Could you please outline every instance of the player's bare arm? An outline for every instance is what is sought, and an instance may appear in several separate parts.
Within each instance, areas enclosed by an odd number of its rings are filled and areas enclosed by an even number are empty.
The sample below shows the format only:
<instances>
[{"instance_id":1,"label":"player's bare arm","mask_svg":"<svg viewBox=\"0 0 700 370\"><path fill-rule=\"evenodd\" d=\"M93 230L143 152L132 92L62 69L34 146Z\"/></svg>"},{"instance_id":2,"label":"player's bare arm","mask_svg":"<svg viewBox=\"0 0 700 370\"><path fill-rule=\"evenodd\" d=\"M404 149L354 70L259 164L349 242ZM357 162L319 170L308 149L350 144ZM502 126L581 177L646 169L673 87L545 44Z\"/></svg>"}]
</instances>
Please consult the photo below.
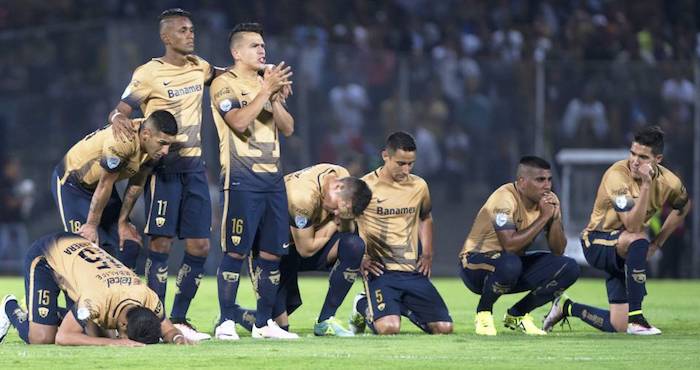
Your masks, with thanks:
<instances>
[{"instance_id":1,"label":"player's bare arm","mask_svg":"<svg viewBox=\"0 0 700 370\"><path fill-rule=\"evenodd\" d=\"M566 237L562 221L561 212L561 206L558 198L554 192L550 192L544 195L547 202L553 205L555 209L552 217L546 228L548 244L552 252L557 255L563 255L566 247Z\"/></svg>"},{"instance_id":2,"label":"player's bare arm","mask_svg":"<svg viewBox=\"0 0 700 370\"><path fill-rule=\"evenodd\" d=\"M171 343L181 345L190 345L195 343L185 338L181 331L174 326L170 320L166 318L161 323L161 329L163 341L167 343Z\"/></svg>"},{"instance_id":3,"label":"player's bare arm","mask_svg":"<svg viewBox=\"0 0 700 370\"><path fill-rule=\"evenodd\" d=\"M291 232L295 245L296 249L300 256L305 257L310 257L320 250L330 239L337 230L337 225L333 222L328 222L315 232L313 227L301 229L291 227Z\"/></svg>"},{"instance_id":4,"label":"player's bare arm","mask_svg":"<svg viewBox=\"0 0 700 370\"><path fill-rule=\"evenodd\" d=\"M102 169L100 178L92 197L86 223L81 226L78 232L78 234L94 243L98 243L98 237L97 228L101 219L103 211L109 199L113 189L114 184L119 176L117 172L111 173Z\"/></svg>"},{"instance_id":5,"label":"player's bare arm","mask_svg":"<svg viewBox=\"0 0 700 370\"><path fill-rule=\"evenodd\" d=\"M673 231L682 225L686 216L692 208L691 202L689 199L681 210L674 210L670 212L663 224L657 236L650 244L648 255L650 257L660 248L662 248L664 244Z\"/></svg>"},{"instance_id":6,"label":"player's bare arm","mask_svg":"<svg viewBox=\"0 0 700 370\"><path fill-rule=\"evenodd\" d=\"M260 91L250 103L244 107L230 110L224 117L225 122L230 128L239 133L244 133L247 129L249 125L253 123L273 94L286 85L292 84L287 78L291 75L291 71L284 69L273 68L266 71L266 75L262 83L262 87Z\"/></svg>"},{"instance_id":7,"label":"player's bare arm","mask_svg":"<svg viewBox=\"0 0 700 370\"><path fill-rule=\"evenodd\" d=\"M650 164L646 163L639 166L639 173L641 178L641 182L639 186L640 191L639 196L635 201L635 203L631 210L624 212L617 212L618 215L623 224L626 231L633 233L638 233L644 231L644 221L649 203L650 190L653 172L653 168Z\"/></svg>"},{"instance_id":8,"label":"player's bare arm","mask_svg":"<svg viewBox=\"0 0 700 370\"><path fill-rule=\"evenodd\" d=\"M143 192L146 180L151 171L151 167L142 167L138 173L129 179L129 181L124 193L122 205L119 216L118 223L119 247L122 248L126 240L132 240L142 246L142 241L140 233L136 230L135 226L129 222L129 216L137 200Z\"/></svg>"},{"instance_id":9,"label":"player's bare arm","mask_svg":"<svg viewBox=\"0 0 700 370\"><path fill-rule=\"evenodd\" d=\"M57 345L70 346L83 346L87 345L98 346L118 346L139 347L146 345L129 339L115 339L89 336L83 332L83 328L75 318L72 311L69 311L59 327L56 336L55 342Z\"/></svg>"},{"instance_id":10,"label":"player's bare arm","mask_svg":"<svg viewBox=\"0 0 700 370\"><path fill-rule=\"evenodd\" d=\"M429 277L431 275L433 252L433 220L430 212L424 219L420 221L419 230L419 236L422 247L422 253L419 257L416 267L417 271L424 275Z\"/></svg>"},{"instance_id":11,"label":"player's bare arm","mask_svg":"<svg viewBox=\"0 0 700 370\"><path fill-rule=\"evenodd\" d=\"M530 225L525 229L516 231L511 229L507 230L497 230L496 234L500 244L507 251L518 254L531 243L536 237L546 226L554 214L555 208L544 196L539 203L540 211L539 217Z\"/></svg>"},{"instance_id":12,"label":"player's bare arm","mask_svg":"<svg viewBox=\"0 0 700 370\"><path fill-rule=\"evenodd\" d=\"M124 142L135 139L138 128L134 128L131 122L130 116L133 110L127 103L120 101L113 111L111 111L108 118L108 122L112 125L112 129L116 138Z\"/></svg>"}]
</instances>

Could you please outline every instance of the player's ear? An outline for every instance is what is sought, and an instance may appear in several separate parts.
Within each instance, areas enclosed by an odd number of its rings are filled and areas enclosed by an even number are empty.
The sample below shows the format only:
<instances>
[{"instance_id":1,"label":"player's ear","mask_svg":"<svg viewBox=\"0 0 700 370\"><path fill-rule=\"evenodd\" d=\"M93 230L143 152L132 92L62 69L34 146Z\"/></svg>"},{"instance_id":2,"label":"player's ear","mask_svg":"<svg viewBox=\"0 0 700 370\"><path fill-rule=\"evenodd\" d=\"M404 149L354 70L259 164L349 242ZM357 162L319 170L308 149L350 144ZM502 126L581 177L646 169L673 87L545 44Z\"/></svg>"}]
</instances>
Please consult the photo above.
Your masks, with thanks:
<instances>
[{"instance_id":1,"label":"player's ear","mask_svg":"<svg viewBox=\"0 0 700 370\"><path fill-rule=\"evenodd\" d=\"M658 164L660 164L662 162L663 158L663 154L659 154L655 156L656 162Z\"/></svg>"},{"instance_id":2,"label":"player's ear","mask_svg":"<svg viewBox=\"0 0 700 370\"><path fill-rule=\"evenodd\" d=\"M383 149L381 154L383 159L385 162L389 160L389 154L387 149Z\"/></svg>"}]
</instances>

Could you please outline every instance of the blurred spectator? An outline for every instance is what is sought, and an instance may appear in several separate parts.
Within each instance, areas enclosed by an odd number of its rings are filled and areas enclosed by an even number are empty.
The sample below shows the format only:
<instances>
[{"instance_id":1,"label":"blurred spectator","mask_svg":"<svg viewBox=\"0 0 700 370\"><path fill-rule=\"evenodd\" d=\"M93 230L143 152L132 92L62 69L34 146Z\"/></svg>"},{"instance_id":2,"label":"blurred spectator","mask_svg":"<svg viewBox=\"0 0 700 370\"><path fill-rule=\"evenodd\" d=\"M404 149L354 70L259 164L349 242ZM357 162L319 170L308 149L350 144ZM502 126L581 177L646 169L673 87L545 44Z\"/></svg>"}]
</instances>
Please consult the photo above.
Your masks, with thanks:
<instances>
[{"instance_id":1,"label":"blurred spectator","mask_svg":"<svg viewBox=\"0 0 700 370\"><path fill-rule=\"evenodd\" d=\"M0 209L3 209L0 213L0 259L7 259L14 252L21 251L20 247L27 247L28 239L27 231L24 221L28 219L30 213L34 202L34 181L22 178L20 162L18 158L8 158L3 163L2 174L0 174Z\"/></svg>"},{"instance_id":2,"label":"blurred spectator","mask_svg":"<svg viewBox=\"0 0 700 370\"><path fill-rule=\"evenodd\" d=\"M593 87L589 85L584 88L580 98L574 98L568 105L562 121L562 136L569 145L581 147L593 145L598 146L606 142L608 130L609 130L605 107L601 101L596 98ZM590 141L593 137L596 141L594 142Z\"/></svg>"}]
</instances>

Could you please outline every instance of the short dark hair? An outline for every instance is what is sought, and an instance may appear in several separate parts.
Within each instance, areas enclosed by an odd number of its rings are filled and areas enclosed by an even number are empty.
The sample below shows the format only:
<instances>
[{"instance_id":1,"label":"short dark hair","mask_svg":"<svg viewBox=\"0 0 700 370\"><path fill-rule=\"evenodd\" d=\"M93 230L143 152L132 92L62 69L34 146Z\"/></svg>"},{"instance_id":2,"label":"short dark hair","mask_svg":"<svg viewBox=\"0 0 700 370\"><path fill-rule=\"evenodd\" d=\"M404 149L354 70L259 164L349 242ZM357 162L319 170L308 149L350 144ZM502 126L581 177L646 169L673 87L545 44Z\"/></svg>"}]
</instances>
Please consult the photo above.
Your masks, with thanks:
<instances>
[{"instance_id":1,"label":"short dark hair","mask_svg":"<svg viewBox=\"0 0 700 370\"><path fill-rule=\"evenodd\" d=\"M664 149L664 131L657 125L650 125L652 126L647 126L640 129L634 134L634 142L651 148L653 154L658 155L663 153Z\"/></svg>"},{"instance_id":2,"label":"short dark hair","mask_svg":"<svg viewBox=\"0 0 700 370\"><path fill-rule=\"evenodd\" d=\"M126 316L127 322L127 335L129 339L146 344L154 344L159 342L162 335L161 328L161 321L154 312L147 308L142 306L138 306L133 308L127 312Z\"/></svg>"},{"instance_id":3,"label":"short dark hair","mask_svg":"<svg viewBox=\"0 0 700 370\"><path fill-rule=\"evenodd\" d=\"M551 166L549 162L542 158L535 156L527 155L529 156L524 156L520 158L519 164L525 166L533 168L537 168L541 169L550 170Z\"/></svg>"},{"instance_id":4,"label":"short dark hair","mask_svg":"<svg viewBox=\"0 0 700 370\"><path fill-rule=\"evenodd\" d=\"M247 23L240 23L235 26L230 32L228 37L228 41L229 47L233 41L235 34L245 32L250 32L257 33L263 36L263 28L261 24L253 22Z\"/></svg>"},{"instance_id":5,"label":"short dark hair","mask_svg":"<svg viewBox=\"0 0 700 370\"><path fill-rule=\"evenodd\" d=\"M352 213L356 216L361 215L370 203L372 196L372 191L364 181L355 177L349 176L339 180L344 184L345 188L342 194L343 197L350 200L352 205Z\"/></svg>"},{"instance_id":6,"label":"short dark hair","mask_svg":"<svg viewBox=\"0 0 700 370\"><path fill-rule=\"evenodd\" d=\"M172 135L173 136L178 134L178 129L177 122L174 116L170 112L163 110L159 110L152 113L146 120L146 122L150 122L155 129L168 135Z\"/></svg>"},{"instance_id":7,"label":"short dark hair","mask_svg":"<svg viewBox=\"0 0 700 370\"><path fill-rule=\"evenodd\" d=\"M389 135L386 141L386 148L389 152L393 154L398 150L402 150L410 152L416 151L416 146L415 139L411 135L407 133L402 131L398 131L393 133Z\"/></svg>"},{"instance_id":8,"label":"short dark hair","mask_svg":"<svg viewBox=\"0 0 700 370\"><path fill-rule=\"evenodd\" d=\"M187 11L180 8L170 8L172 9L167 9L162 12L158 17L158 21L162 21L168 18L175 17L185 17L189 19L191 19L191 13Z\"/></svg>"}]
</instances>

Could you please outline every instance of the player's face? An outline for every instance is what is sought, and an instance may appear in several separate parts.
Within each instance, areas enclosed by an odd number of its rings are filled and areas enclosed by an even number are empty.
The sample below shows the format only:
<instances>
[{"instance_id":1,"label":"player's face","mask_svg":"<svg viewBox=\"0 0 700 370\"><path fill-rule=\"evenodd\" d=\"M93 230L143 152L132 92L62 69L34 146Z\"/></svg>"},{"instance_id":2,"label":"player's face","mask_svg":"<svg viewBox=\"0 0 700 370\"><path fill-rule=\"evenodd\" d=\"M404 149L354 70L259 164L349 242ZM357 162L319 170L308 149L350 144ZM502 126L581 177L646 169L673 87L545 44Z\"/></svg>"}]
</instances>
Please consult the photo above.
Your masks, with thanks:
<instances>
[{"instance_id":1,"label":"player's face","mask_svg":"<svg viewBox=\"0 0 700 370\"><path fill-rule=\"evenodd\" d=\"M165 45L182 54L192 54L194 51L194 38L195 34L194 27L190 19L185 17L175 17L166 21L167 23L163 31Z\"/></svg>"},{"instance_id":2,"label":"player's face","mask_svg":"<svg viewBox=\"0 0 700 370\"><path fill-rule=\"evenodd\" d=\"M654 155L652 151L651 147L640 144L636 142L633 142L630 149L629 160L629 165L630 169L633 179L638 180L642 178L639 172L639 167L644 164L650 164L654 170L662 158L662 155Z\"/></svg>"},{"instance_id":3,"label":"player's face","mask_svg":"<svg viewBox=\"0 0 700 370\"><path fill-rule=\"evenodd\" d=\"M245 32L241 37L241 39L234 44L234 47L231 51L233 57L236 63L244 65L251 69L258 70L264 69L266 60L265 44L261 35L254 32Z\"/></svg>"},{"instance_id":4,"label":"player's face","mask_svg":"<svg viewBox=\"0 0 700 370\"><path fill-rule=\"evenodd\" d=\"M146 137L144 146L147 153L148 157L155 160L159 160L164 156L168 154L170 147L171 143L175 140L175 137L171 135L168 135L162 132L154 133L149 130L150 134Z\"/></svg>"},{"instance_id":5,"label":"player's face","mask_svg":"<svg viewBox=\"0 0 700 370\"><path fill-rule=\"evenodd\" d=\"M521 184L521 189L523 189L525 196L534 203L537 203L546 193L551 192L552 186L552 179L551 170L534 168L529 168L522 178L520 178Z\"/></svg>"},{"instance_id":6,"label":"player's face","mask_svg":"<svg viewBox=\"0 0 700 370\"><path fill-rule=\"evenodd\" d=\"M410 174L415 163L416 157L416 151L405 151L399 148L395 153L391 154L388 150L384 150L382 154L385 164L384 166L395 182L402 182L406 180Z\"/></svg>"},{"instance_id":7,"label":"player's face","mask_svg":"<svg viewBox=\"0 0 700 370\"><path fill-rule=\"evenodd\" d=\"M342 182L336 179L329 183L329 188L322 201L322 206L326 212L333 212L337 210L339 206L339 203L342 199L342 193L345 188L345 186Z\"/></svg>"}]
</instances>

